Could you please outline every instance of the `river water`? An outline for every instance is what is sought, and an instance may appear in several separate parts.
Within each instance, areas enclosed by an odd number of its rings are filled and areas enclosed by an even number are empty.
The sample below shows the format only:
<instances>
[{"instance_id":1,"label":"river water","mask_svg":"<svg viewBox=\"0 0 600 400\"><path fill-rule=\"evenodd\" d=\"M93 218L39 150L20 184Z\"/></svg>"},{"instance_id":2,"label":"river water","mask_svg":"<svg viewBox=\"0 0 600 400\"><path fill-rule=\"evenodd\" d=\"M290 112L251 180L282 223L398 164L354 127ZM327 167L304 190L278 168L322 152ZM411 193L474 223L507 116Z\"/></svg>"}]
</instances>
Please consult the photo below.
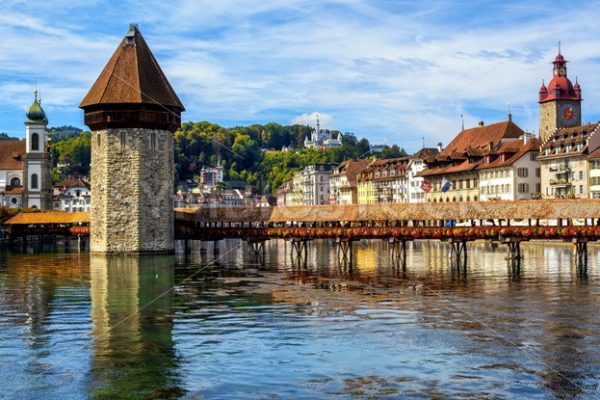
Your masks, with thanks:
<instances>
[{"instance_id":1,"label":"river water","mask_svg":"<svg viewBox=\"0 0 600 400\"><path fill-rule=\"evenodd\" d=\"M264 260L256 260L242 241L221 242L219 255L214 257L211 243L204 254L196 242L191 253L157 257L106 257L60 248L45 252L38 248L18 254L3 251L0 257L0 398L33 399L384 399L527 398L591 399L600 396L600 248L591 248L587 273L576 268L569 245L528 244L523 247L524 258L520 271L507 267L505 248L482 243L471 244L466 273L450 266L448 248L440 242L418 242L408 246L408 264L405 270L390 265L386 243L364 241L354 245L354 267L338 265L334 244L323 241L310 245L306 267L290 263L290 244L280 240L268 243Z\"/></svg>"}]
</instances>

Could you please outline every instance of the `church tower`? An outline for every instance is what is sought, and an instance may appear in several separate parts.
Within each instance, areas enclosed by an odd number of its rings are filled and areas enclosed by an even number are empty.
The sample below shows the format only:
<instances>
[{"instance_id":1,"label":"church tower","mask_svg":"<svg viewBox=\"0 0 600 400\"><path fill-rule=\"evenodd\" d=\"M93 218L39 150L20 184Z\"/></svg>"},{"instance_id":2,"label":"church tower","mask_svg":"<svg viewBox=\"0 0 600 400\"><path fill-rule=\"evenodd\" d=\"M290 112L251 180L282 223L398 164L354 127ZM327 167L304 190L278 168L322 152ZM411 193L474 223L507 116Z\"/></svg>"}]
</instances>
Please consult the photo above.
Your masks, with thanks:
<instances>
[{"instance_id":1,"label":"church tower","mask_svg":"<svg viewBox=\"0 0 600 400\"><path fill-rule=\"evenodd\" d=\"M560 51L553 62L553 77L547 88L543 82L539 92L540 128L540 137L544 142L556 129L577 126L581 125L581 88L578 82L573 86L567 75L567 62L561 54Z\"/></svg>"},{"instance_id":2,"label":"church tower","mask_svg":"<svg viewBox=\"0 0 600 400\"><path fill-rule=\"evenodd\" d=\"M23 176L23 206L29 208L34 208L48 210L52 208L52 185L47 140L47 128L48 120L43 109L36 88L34 101L28 109L26 113L27 121L25 122L26 130L26 151L23 163L24 167Z\"/></svg>"},{"instance_id":3,"label":"church tower","mask_svg":"<svg viewBox=\"0 0 600 400\"><path fill-rule=\"evenodd\" d=\"M91 188L93 196L91 207L91 251L98 253L172 253L174 249L174 214L173 210L174 178L174 149L172 133L181 125L181 113L184 108L154 57L136 25L131 25L128 32L80 105L84 112L85 123L92 131L92 149Z\"/></svg>"}]
</instances>

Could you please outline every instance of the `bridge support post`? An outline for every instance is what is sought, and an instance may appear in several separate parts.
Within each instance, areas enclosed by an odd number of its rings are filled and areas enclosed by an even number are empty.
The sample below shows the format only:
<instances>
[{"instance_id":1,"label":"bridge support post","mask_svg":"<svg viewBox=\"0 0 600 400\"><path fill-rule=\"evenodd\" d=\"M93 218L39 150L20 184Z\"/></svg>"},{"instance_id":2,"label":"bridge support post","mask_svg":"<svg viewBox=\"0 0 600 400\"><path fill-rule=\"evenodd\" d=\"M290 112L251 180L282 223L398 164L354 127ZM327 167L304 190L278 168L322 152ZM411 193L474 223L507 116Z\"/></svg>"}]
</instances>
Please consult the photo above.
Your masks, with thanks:
<instances>
[{"instance_id":1,"label":"bridge support post","mask_svg":"<svg viewBox=\"0 0 600 400\"><path fill-rule=\"evenodd\" d=\"M266 252L265 249L265 244L266 240L264 239L260 239L258 240L249 240L248 242L249 248L253 254L255 258L260 264L264 264L266 258L265 257Z\"/></svg>"},{"instance_id":2,"label":"bridge support post","mask_svg":"<svg viewBox=\"0 0 600 400\"><path fill-rule=\"evenodd\" d=\"M448 243L450 244L451 248L451 261L452 265L457 267L459 269L462 267L466 273L467 261L467 241L459 239L448 239Z\"/></svg>"},{"instance_id":3,"label":"bridge support post","mask_svg":"<svg viewBox=\"0 0 600 400\"><path fill-rule=\"evenodd\" d=\"M390 261L394 267L399 267L401 266L404 270L406 267L407 255L406 244L407 240L401 239L391 238L390 241Z\"/></svg>"},{"instance_id":4,"label":"bridge support post","mask_svg":"<svg viewBox=\"0 0 600 400\"><path fill-rule=\"evenodd\" d=\"M572 239L575 246L576 265L578 269L583 270L587 270L588 262L588 240L583 238Z\"/></svg>"},{"instance_id":5,"label":"bridge support post","mask_svg":"<svg viewBox=\"0 0 600 400\"><path fill-rule=\"evenodd\" d=\"M292 239L291 242L292 246L291 251L291 258L292 264L297 264L295 265L306 267L307 263L307 245L308 239Z\"/></svg>"},{"instance_id":6,"label":"bridge support post","mask_svg":"<svg viewBox=\"0 0 600 400\"><path fill-rule=\"evenodd\" d=\"M507 245L507 255L506 259L508 263L512 266L513 270L520 269L520 265L523 258L521 254L521 245L522 239L513 237L500 237L500 242Z\"/></svg>"},{"instance_id":7,"label":"bridge support post","mask_svg":"<svg viewBox=\"0 0 600 400\"><path fill-rule=\"evenodd\" d=\"M219 240L213 240L213 254L214 256L218 256L220 252L219 245Z\"/></svg>"},{"instance_id":8,"label":"bridge support post","mask_svg":"<svg viewBox=\"0 0 600 400\"><path fill-rule=\"evenodd\" d=\"M344 239L338 238L336 241L336 252L338 260L340 264L347 265L353 265L353 248L351 239Z\"/></svg>"}]
</instances>

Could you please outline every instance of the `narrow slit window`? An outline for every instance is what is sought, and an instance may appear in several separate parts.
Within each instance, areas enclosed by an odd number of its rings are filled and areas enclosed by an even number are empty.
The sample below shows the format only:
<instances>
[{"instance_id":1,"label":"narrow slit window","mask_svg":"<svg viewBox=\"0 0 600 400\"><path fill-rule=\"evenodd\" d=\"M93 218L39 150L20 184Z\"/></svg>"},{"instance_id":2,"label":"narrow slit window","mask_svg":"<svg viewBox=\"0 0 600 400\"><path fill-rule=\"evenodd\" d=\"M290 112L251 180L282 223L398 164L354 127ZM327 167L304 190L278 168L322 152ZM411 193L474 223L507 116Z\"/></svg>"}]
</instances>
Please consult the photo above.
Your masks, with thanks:
<instances>
[{"instance_id":1,"label":"narrow slit window","mask_svg":"<svg viewBox=\"0 0 600 400\"><path fill-rule=\"evenodd\" d=\"M126 138L126 133L121 131L120 138L121 149L123 149L125 148Z\"/></svg>"}]
</instances>

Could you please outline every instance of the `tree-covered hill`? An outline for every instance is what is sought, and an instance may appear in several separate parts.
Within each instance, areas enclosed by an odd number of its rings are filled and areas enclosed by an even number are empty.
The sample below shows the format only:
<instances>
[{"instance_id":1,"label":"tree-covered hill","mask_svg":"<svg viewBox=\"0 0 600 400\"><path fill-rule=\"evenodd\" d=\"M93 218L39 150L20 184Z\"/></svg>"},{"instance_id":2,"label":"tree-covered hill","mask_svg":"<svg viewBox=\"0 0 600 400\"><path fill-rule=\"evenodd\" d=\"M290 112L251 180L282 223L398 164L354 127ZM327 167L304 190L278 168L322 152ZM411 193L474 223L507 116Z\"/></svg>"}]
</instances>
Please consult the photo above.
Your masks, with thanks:
<instances>
[{"instance_id":1,"label":"tree-covered hill","mask_svg":"<svg viewBox=\"0 0 600 400\"><path fill-rule=\"evenodd\" d=\"M186 122L174 135L175 146L176 182L197 178L203 166L217 166L219 155L224 169L225 180L242 180L249 184L253 185L266 194L274 193L277 187L299 170L310 164L327 162L336 163L349 159L369 156L370 145L367 139L358 139L352 134L344 134L341 147L322 150L307 149L303 148L304 137L311 134L311 127L300 125L285 126L275 123L227 128L208 122ZM74 173L89 174L90 154L90 133L69 126L52 128L51 152L53 160L53 177L56 181ZM397 157L405 155L404 151L396 146L385 148L382 157ZM331 131L333 137L340 135L339 131Z\"/></svg>"}]
</instances>

